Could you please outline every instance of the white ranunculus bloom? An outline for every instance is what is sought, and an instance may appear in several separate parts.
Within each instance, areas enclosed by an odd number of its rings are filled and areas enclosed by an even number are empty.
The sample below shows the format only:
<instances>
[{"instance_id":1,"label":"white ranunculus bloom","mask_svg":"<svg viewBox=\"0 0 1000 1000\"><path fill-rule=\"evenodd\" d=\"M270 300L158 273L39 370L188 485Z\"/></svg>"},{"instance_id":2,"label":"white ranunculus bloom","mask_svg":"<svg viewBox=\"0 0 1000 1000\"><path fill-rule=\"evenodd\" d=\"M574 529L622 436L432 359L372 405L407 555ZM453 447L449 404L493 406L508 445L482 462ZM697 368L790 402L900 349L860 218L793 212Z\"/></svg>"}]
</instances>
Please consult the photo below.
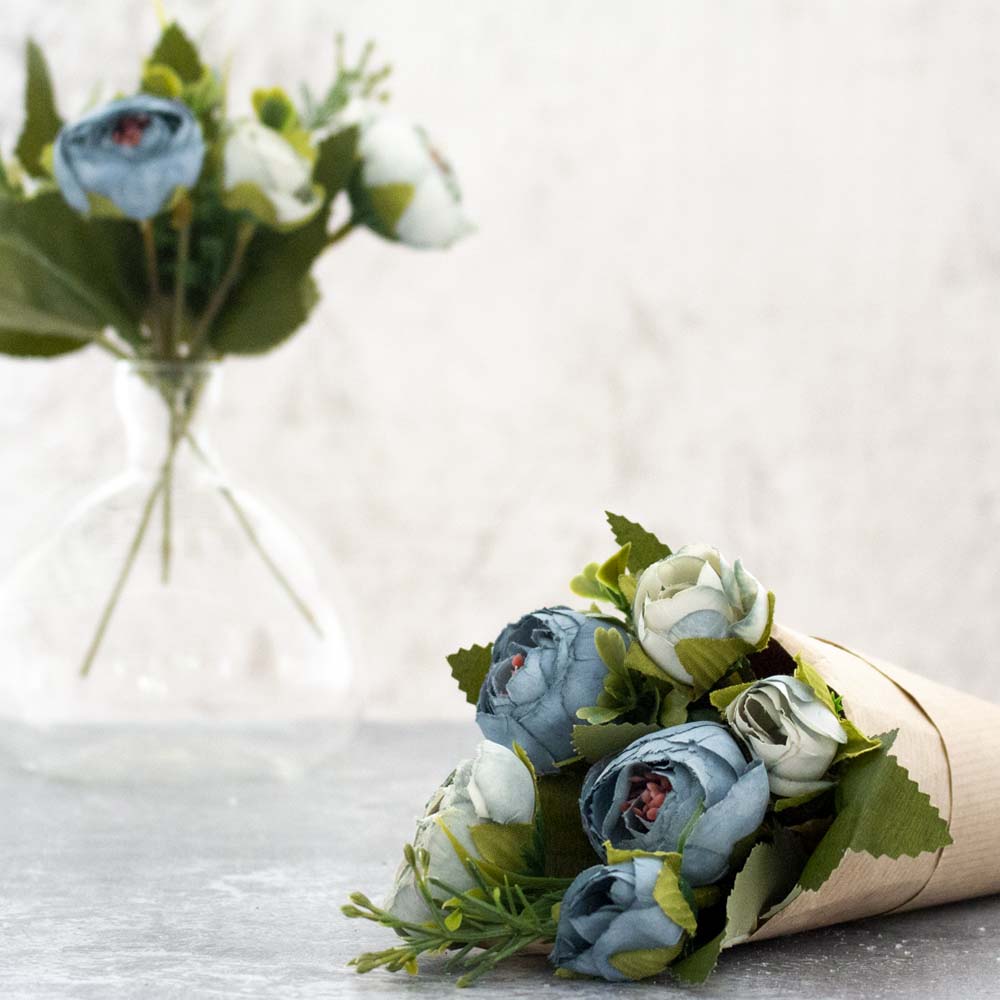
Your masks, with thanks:
<instances>
[{"instance_id":1,"label":"white ranunculus bloom","mask_svg":"<svg viewBox=\"0 0 1000 1000\"><path fill-rule=\"evenodd\" d=\"M837 753L839 746L847 742L847 734L834 713L822 704L807 684L788 676L774 676L757 682L739 694L727 707L726 715L728 723L754 756L765 762L772 794L783 797L794 797L829 788L832 783L823 779Z\"/></svg>"},{"instance_id":2,"label":"white ranunculus bloom","mask_svg":"<svg viewBox=\"0 0 1000 1000\"><path fill-rule=\"evenodd\" d=\"M312 164L275 130L255 120L246 119L236 123L226 140L223 155L223 180L227 206L249 211L265 224L281 228L291 228L310 220L322 203L322 194L312 181Z\"/></svg>"},{"instance_id":3,"label":"white ranunculus bloom","mask_svg":"<svg viewBox=\"0 0 1000 1000\"><path fill-rule=\"evenodd\" d=\"M419 248L446 248L474 229L462 210L460 191L453 171L448 163L432 144L423 129L411 123L389 116L372 117L363 125L358 150L360 169L352 189L352 195L359 218L382 236Z\"/></svg>"},{"instance_id":4,"label":"white ranunculus bloom","mask_svg":"<svg viewBox=\"0 0 1000 1000\"><path fill-rule=\"evenodd\" d=\"M672 678L685 684L692 684L692 679L679 660L675 648L677 641L690 638L740 638L753 647L761 643L768 625L769 605L767 593L757 580L743 568L739 560L732 566L713 547L691 544L647 568L639 578L634 605L634 617L638 638L646 654Z\"/></svg>"},{"instance_id":5,"label":"white ranunculus bloom","mask_svg":"<svg viewBox=\"0 0 1000 1000\"><path fill-rule=\"evenodd\" d=\"M534 781L528 769L512 751L496 743L484 741L479 744L474 757L461 763L429 801L424 818L418 820L413 846L429 853L429 874L462 892L476 884L452 845L449 833L474 857L479 856L469 828L488 822L503 824L530 823L533 819L535 803ZM425 901L417 890L411 869L404 861L397 872L393 886L382 906L401 919L419 923L431 919ZM436 896L446 897L438 890L431 888Z\"/></svg>"}]
</instances>

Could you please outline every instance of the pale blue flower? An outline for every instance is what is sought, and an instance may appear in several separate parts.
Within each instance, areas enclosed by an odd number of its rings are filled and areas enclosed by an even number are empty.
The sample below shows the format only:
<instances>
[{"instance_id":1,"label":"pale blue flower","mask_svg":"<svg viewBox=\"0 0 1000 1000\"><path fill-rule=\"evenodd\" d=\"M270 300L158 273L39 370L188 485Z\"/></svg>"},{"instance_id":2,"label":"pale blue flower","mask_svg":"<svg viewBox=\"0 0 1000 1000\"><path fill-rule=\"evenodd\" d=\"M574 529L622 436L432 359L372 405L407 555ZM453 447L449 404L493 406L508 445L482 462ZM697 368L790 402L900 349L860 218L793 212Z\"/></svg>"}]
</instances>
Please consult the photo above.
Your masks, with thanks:
<instances>
[{"instance_id":1,"label":"pale blue flower","mask_svg":"<svg viewBox=\"0 0 1000 1000\"><path fill-rule=\"evenodd\" d=\"M516 742L522 746L538 772L553 772L557 763L573 756L572 726L584 724L576 715L579 708L594 706L602 692L607 670L595 647L594 636L598 627L609 627L609 623L563 607L538 610L507 626L494 642L491 667L481 689L477 706L477 722L486 738L510 747Z\"/></svg>"},{"instance_id":2,"label":"pale blue flower","mask_svg":"<svg viewBox=\"0 0 1000 1000\"><path fill-rule=\"evenodd\" d=\"M114 101L59 131L54 147L54 167L56 179L67 202L78 212L87 213L90 209L89 195L98 195L111 201L122 214L131 219L147 220L162 210L176 189L193 187L200 173L205 151L200 125L189 109L181 102L144 95Z\"/></svg>"},{"instance_id":3,"label":"pale blue flower","mask_svg":"<svg viewBox=\"0 0 1000 1000\"><path fill-rule=\"evenodd\" d=\"M618 849L673 852L683 848L682 875L694 886L714 883L726 873L734 845L760 827L769 802L768 776L762 760L746 761L742 750L724 726L710 722L691 722L639 738L616 756L597 763L588 773L581 792L580 807L584 828L596 851L602 854L606 840Z\"/></svg>"},{"instance_id":4,"label":"pale blue flower","mask_svg":"<svg viewBox=\"0 0 1000 1000\"><path fill-rule=\"evenodd\" d=\"M672 948L680 944L684 933L682 928L667 916L652 895L662 867L661 858L637 857L630 860L610 865L597 865L582 872L571 884L562 898L554 947L549 959L558 967L615 982L628 981L628 977L611 962L616 955L640 950Z\"/></svg>"}]
</instances>

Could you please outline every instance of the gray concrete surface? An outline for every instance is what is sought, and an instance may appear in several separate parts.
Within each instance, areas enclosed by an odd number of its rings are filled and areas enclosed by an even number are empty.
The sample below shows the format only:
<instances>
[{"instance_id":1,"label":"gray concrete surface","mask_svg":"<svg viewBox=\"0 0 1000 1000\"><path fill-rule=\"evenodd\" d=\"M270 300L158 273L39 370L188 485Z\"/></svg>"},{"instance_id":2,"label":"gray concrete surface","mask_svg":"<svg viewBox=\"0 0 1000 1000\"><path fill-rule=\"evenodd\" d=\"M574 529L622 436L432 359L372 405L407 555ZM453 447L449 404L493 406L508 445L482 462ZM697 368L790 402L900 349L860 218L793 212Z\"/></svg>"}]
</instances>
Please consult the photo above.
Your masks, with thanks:
<instances>
[{"instance_id":1,"label":"gray concrete surface","mask_svg":"<svg viewBox=\"0 0 1000 1000\"><path fill-rule=\"evenodd\" d=\"M351 750L322 773L295 783L221 781L210 777L185 783L113 786L59 783L7 771L0 778L0 997L9 1000L199 1000L203 998L259 998L269 1000L333 1000L350 997L450 997L451 986L430 962L418 979L375 972L362 978L346 968L347 959L362 950L389 945L392 936L373 925L343 919L337 908L355 888L376 896L388 882L420 804L477 738L470 726L408 727L382 725L365 728ZM726 953L711 983L689 994L699 1000L794 998L825 1000L943 999L986 1000L1000 994L1000 897L825 930ZM476 988L473 996L506 998L568 997L585 1000L614 996L663 997L674 988L663 984L616 988L599 983L555 981L542 958L512 962Z\"/></svg>"}]
</instances>

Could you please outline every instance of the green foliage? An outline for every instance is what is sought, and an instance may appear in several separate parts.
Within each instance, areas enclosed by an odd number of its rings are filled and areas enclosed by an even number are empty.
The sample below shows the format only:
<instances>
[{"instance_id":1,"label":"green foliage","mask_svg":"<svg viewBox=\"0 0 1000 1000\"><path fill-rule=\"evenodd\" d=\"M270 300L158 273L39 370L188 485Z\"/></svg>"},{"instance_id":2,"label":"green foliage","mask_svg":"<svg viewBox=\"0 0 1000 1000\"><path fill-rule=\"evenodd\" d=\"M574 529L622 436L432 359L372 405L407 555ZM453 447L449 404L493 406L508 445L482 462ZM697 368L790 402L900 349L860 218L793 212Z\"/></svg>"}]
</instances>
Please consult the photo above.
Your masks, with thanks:
<instances>
[{"instance_id":1,"label":"green foliage","mask_svg":"<svg viewBox=\"0 0 1000 1000\"><path fill-rule=\"evenodd\" d=\"M327 138L319 145L313 174L315 182L322 186L328 203L332 201L348 184L357 162L357 148L360 131L356 125L338 131Z\"/></svg>"},{"instance_id":2,"label":"green foliage","mask_svg":"<svg viewBox=\"0 0 1000 1000\"><path fill-rule=\"evenodd\" d=\"M167 99L178 99L182 96L184 88L183 82L176 72L169 66L155 63L148 63L144 68L140 85L142 92Z\"/></svg>"},{"instance_id":3,"label":"green foliage","mask_svg":"<svg viewBox=\"0 0 1000 1000\"><path fill-rule=\"evenodd\" d=\"M302 86L303 111L301 117L306 128L313 130L323 129L336 119L353 98L359 97L369 101L387 100L388 94L382 90L382 86L391 73L391 68L388 64L370 70L369 66L374 50L374 44L370 42L365 45L357 62L349 65L345 57L343 35L338 35L336 39L335 66L337 76L323 97L315 97L306 85Z\"/></svg>"},{"instance_id":4,"label":"green foliage","mask_svg":"<svg viewBox=\"0 0 1000 1000\"><path fill-rule=\"evenodd\" d=\"M681 855L677 853L668 853L664 858L662 867L654 887L653 898L667 917L689 934L694 934L697 929L697 917L681 886Z\"/></svg>"},{"instance_id":5,"label":"green foliage","mask_svg":"<svg viewBox=\"0 0 1000 1000\"><path fill-rule=\"evenodd\" d=\"M597 580L610 590L619 590L619 579L627 572L629 555L631 544L627 542L620 550L602 564L597 571Z\"/></svg>"},{"instance_id":6,"label":"green foliage","mask_svg":"<svg viewBox=\"0 0 1000 1000\"><path fill-rule=\"evenodd\" d=\"M482 859L508 872L530 875L543 875L532 864L532 854L536 827L534 823L520 824L506 824L489 822L472 826L469 831L477 851Z\"/></svg>"},{"instance_id":7,"label":"green foliage","mask_svg":"<svg viewBox=\"0 0 1000 1000\"><path fill-rule=\"evenodd\" d=\"M446 658L451 668L451 673L469 703L473 705L477 704L479 693L491 665L492 643L485 646L475 644L467 649L460 649Z\"/></svg>"},{"instance_id":8,"label":"green foliage","mask_svg":"<svg viewBox=\"0 0 1000 1000\"><path fill-rule=\"evenodd\" d=\"M28 41L26 51L27 82L25 92L25 122L15 149L15 154L24 170L36 177L46 177L47 173L43 160L43 152L55 139L62 125L62 121L56 108L49 71L43 52L34 41Z\"/></svg>"},{"instance_id":9,"label":"green foliage","mask_svg":"<svg viewBox=\"0 0 1000 1000\"><path fill-rule=\"evenodd\" d=\"M69 208L58 193L51 192L28 200L0 199L0 351L13 355L47 357L77 349L95 340L106 326L113 326L123 338L136 342L140 340L138 305L133 286L136 262L142 259L135 228L116 221L85 221Z\"/></svg>"},{"instance_id":10,"label":"green foliage","mask_svg":"<svg viewBox=\"0 0 1000 1000\"><path fill-rule=\"evenodd\" d=\"M621 546L630 545L628 560L628 568L633 575L638 576L651 564L665 558L671 554L670 548L636 522L632 522L623 516L607 511L606 517L616 540Z\"/></svg>"},{"instance_id":11,"label":"green foliage","mask_svg":"<svg viewBox=\"0 0 1000 1000\"><path fill-rule=\"evenodd\" d=\"M710 696L710 702L720 713L724 713L730 704L744 691L753 686L753 682L746 682L733 685L713 691Z\"/></svg>"},{"instance_id":12,"label":"green foliage","mask_svg":"<svg viewBox=\"0 0 1000 1000\"><path fill-rule=\"evenodd\" d=\"M855 724L846 719L841 719L841 724L848 736L848 742L840 747L833 763L835 765L845 760L853 759L878 749L881 745L881 740L869 738L862 733Z\"/></svg>"},{"instance_id":13,"label":"green foliage","mask_svg":"<svg viewBox=\"0 0 1000 1000\"><path fill-rule=\"evenodd\" d=\"M579 812L579 799L583 778L581 774L566 771L558 774L540 776L537 781L540 825L544 847L544 871L548 878L571 878L596 862L594 851L583 830Z\"/></svg>"},{"instance_id":14,"label":"green foliage","mask_svg":"<svg viewBox=\"0 0 1000 1000\"><path fill-rule=\"evenodd\" d=\"M149 63L162 65L172 70L182 82L188 84L197 82L202 76L204 68L197 50L194 44L177 23L173 22L165 28L150 58Z\"/></svg>"},{"instance_id":15,"label":"green foliage","mask_svg":"<svg viewBox=\"0 0 1000 1000\"><path fill-rule=\"evenodd\" d=\"M262 88L255 90L252 95L252 103L259 121L268 127L278 132L282 132L286 129L296 127L299 121L297 112L291 100L283 89L275 87L266 89Z\"/></svg>"},{"instance_id":16,"label":"green foliage","mask_svg":"<svg viewBox=\"0 0 1000 1000\"><path fill-rule=\"evenodd\" d=\"M593 763L606 757L618 753L640 737L659 731L662 727L656 723L613 723L601 725L574 726L572 739L576 751L589 762Z\"/></svg>"},{"instance_id":17,"label":"green foliage","mask_svg":"<svg viewBox=\"0 0 1000 1000\"><path fill-rule=\"evenodd\" d=\"M810 687L820 702L836 715L836 709L831 691L817 670L802 659L801 655L796 655L795 660L796 666L794 677Z\"/></svg>"},{"instance_id":18,"label":"green foliage","mask_svg":"<svg viewBox=\"0 0 1000 1000\"><path fill-rule=\"evenodd\" d=\"M655 976L663 972L683 948L683 941L674 946L619 952L609 958L609 963L616 969L631 980L636 981Z\"/></svg>"},{"instance_id":19,"label":"green foliage","mask_svg":"<svg viewBox=\"0 0 1000 1000\"><path fill-rule=\"evenodd\" d=\"M876 857L918 856L923 853L942 849L952 842L946 822L889 750L896 735L895 731L880 738L881 747L853 760L843 771L836 793L837 813L835 820L810 858L799 879L799 884L806 890L818 890L836 868L847 851L864 852Z\"/></svg>"}]
</instances>

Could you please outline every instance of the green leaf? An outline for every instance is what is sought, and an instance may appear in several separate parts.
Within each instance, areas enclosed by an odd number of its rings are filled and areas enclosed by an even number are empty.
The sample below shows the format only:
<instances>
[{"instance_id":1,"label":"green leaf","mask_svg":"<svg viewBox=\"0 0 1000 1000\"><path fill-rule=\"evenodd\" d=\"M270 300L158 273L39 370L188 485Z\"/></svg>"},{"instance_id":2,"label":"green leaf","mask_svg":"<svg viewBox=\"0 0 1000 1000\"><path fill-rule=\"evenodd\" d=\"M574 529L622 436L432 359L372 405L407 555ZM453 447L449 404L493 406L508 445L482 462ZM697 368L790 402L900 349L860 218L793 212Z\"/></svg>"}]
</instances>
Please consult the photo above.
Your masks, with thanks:
<instances>
[{"instance_id":1,"label":"green leaf","mask_svg":"<svg viewBox=\"0 0 1000 1000\"><path fill-rule=\"evenodd\" d=\"M630 608L634 603L637 590L637 582L635 577L629 574L621 574L618 579L618 589Z\"/></svg>"},{"instance_id":2,"label":"green leaf","mask_svg":"<svg viewBox=\"0 0 1000 1000\"><path fill-rule=\"evenodd\" d=\"M736 944L746 940L756 928L760 916L770 904L782 899L795 885L795 875L782 851L772 843L759 843L754 847L742 869L737 875L727 902L727 919L725 937L725 944Z\"/></svg>"},{"instance_id":3,"label":"green leaf","mask_svg":"<svg viewBox=\"0 0 1000 1000\"><path fill-rule=\"evenodd\" d=\"M688 707L690 703L690 695L686 690L679 688L672 688L662 699L657 722L664 728L667 728L685 723L688 719Z\"/></svg>"},{"instance_id":4,"label":"green leaf","mask_svg":"<svg viewBox=\"0 0 1000 1000\"><path fill-rule=\"evenodd\" d=\"M671 974L677 979L690 985L700 985L707 980L715 968L721 951L725 936L722 932L692 953L670 967Z\"/></svg>"},{"instance_id":5,"label":"green leaf","mask_svg":"<svg viewBox=\"0 0 1000 1000\"><path fill-rule=\"evenodd\" d=\"M135 270L142 265L136 227L113 221L85 221L68 207L58 193L50 192L28 200L0 199L0 351L19 356L52 356L82 347L99 336L104 328L113 325L126 340L140 341L139 321L143 300L135 291Z\"/></svg>"},{"instance_id":6,"label":"green leaf","mask_svg":"<svg viewBox=\"0 0 1000 1000\"><path fill-rule=\"evenodd\" d=\"M559 774L538 776L538 793L539 813L544 845L545 860L544 867L546 876L550 878L572 878L595 863L595 853L584 831L580 820L579 799L582 786L582 775L564 772Z\"/></svg>"},{"instance_id":7,"label":"green leaf","mask_svg":"<svg viewBox=\"0 0 1000 1000\"><path fill-rule=\"evenodd\" d=\"M881 747L857 758L844 770L837 788L837 814L833 823L807 863L798 882L806 890L817 890L837 867L847 851L864 852L876 857L916 856L941 849L952 843L947 823L897 759L888 752L896 735L895 731L881 737Z\"/></svg>"},{"instance_id":8,"label":"green leaf","mask_svg":"<svg viewBox=\"0 0 1000 1000\"><path fill-rule=\"evenodd\" d=\"M184 85L178 74L169 66L148 62L144 69L140 85L142 92L167 99L175 100L180 98L184 89Z\"/></svg>"},{"instance_id":9,"label":"green leaf","mask_svg":"<svg viewBox=\"0 0 1000 1000\"><path fill-rule=\"evenodd\" d=\"M633 522L622 516L606 510L606 518L619 545L631 544L628 560L628 567L633 575L638 576L651 564L665 558L671 554L670 548L636 522Z\"/></svg>"},{"instance_id":10,"label":"green leaf","mask_svg":"<svg viewBox=\"0 0 1000 1000\"><path fill-rule=\"evenodd\" d=\"M23 168L34 177L47 177L43 161L43 152L55 139L62 125L62 121L56 108L49 71L43 52L35 42L29 40L26 49L26 61L27 77L24 102L25 110L25 121L15 149L15 154Z\"/></svg>"},{"instance_id":11,"label":"green leaf","mask_svg":"<svg viewBox=\"0 0 1000 1000\"><path fill-rule=\"evenodd\" d=\"M148 62L166 66L173 70L184 83L195 83L201 78L204 68L196 48L193 43L175 21L165 28Z\"/></svg>"},{"instance_id":12,"label":"green leaf","mask_svg":"<svg viewBox=\"0 0 1000 1000\"><path fill-rule=\"evenodd\" d=\"M461 909L454 909L448 916L444 918L444 923L447 929L453 932L458 930L462 924L463 914ZM417 971L414 962L414 966L413 975Z\"/></svg>"},{"instance_id":13,"label":"green leaf","mask_svg":"<svg viewBox=\"0 0 1000 1000\"><path fill-rule=\"evenodd\" d=\"M601 726L609 723L623 714L625 709L615 706L599 706L580 707L576 713L577 717L593 726Z\"/></svg>"},{"instance_id":14,"label":"green leaf","mask_svg":"<svg viewBox=\"0 0 1000 1000\"><path fill-rule=\"evenodd\" d=\"M485 646L475 644L467 649L461 649L446 658L451 668L451 673L470 704L476 705L481 688L491 665L492 643Z\"/></svg>"},{"instance_id":15,"label":"green leaf","mask_svg":"<svg viewBox=\"0 0 1000 1000\"><path fill-rule=\"evenodd\" d=\"M536 875L542 873L531 870L528 859L532 850L535 827L534 823L520 824L503 824L490 822L476 825L468 828L473 842L482 859L510 872L521 874Z\"/></svg>"},{"instance_id":16,"label":"green leaf","mask_svg":"<svg viewBox=\"0 0 1000 1000\"><path fill-rule=\"evenodd\" d=\"M697 929L697 918L681 887L680 881L681 859L679 854L669 854L665 857L653 891L653 897L665 915L689 934L694 934Z\"/></svg>"},{"instance_id":17,"label":"green leaf","mask_svg":"<svg viewBox=\"0 0 1000 1000\"><path fill-rule=\"evenodd\" d=\"M689 638L678 641L675 646L675 651L683 667L691 676L694 682L694 693L696 698L712 689L716 683L724 677L738 660L754 648L743 640L735 637L721 639L715 638Z\"/></svg>"},{"instance_id":18,"label":"green leaf","mask_svg":"<svg viewBox=\"0 0 1000 1000\"><path fill-rule=\"evenodd\" d=\"M596 628L594 635L595 646L602 660L611 672L620 674L625 672L626 647L621 631L614 629Z\"/></svg>"},{"instance_id":19,"label":"green leaf","mask_svg":"<svg viewBox=\"0 0 1000 1000\"><path fill-rule=\"evenodd\" d=\"M723 714L730 704L744 691L753 686L753 682L747 682L734 685L714 691L710 694L710 703Z\"/></svg>"},{"instance_id":20,"label":"green leaf","mask_svg":"<svg viewBox=\"0 0 1000 1000\"><path fill-rule=\"evenodd\" d=\"M831 789L828 788L821 788L796 796L780 798L774 802L774 812L778 813L799 807L806 804L823 795Z\"/></svg>"},{"instance_id":21,"label":"green leaf","mask_svg":"<svg viewBox=\"0 0 1000 1000\"><path fill-rule=\"evenodd\" d=\"M610 590L617 591L619 578L627 571L631 543L626 543L620 550L602 564L597 571L597 580Z\"/></svg>"},{"instance_id":22,"label":"green leaf","mask_svg":"<svg viewBox=\"0 0 1000 1000\"><path fill-rule=\"evenodd\" d=\"M573 744L578 753L591 763L617 753L624 749L637 739L645 735L659 731L662 727L656 724L632 723L617 723L600 725L574 726L572 736Z\"/></svg>"},{"instance_id":23,"label":"green leaf","mask_svg":"<svg viewBox=\"0 0 1000 1000\"><path fill-rule=\"evenodd\" d=\"M595 600L608 600L607 591L599 581L597 576L600 566L596 563L591 563L586 566L581 573L570 581L570 589L578 596Z\"/></svg>"},{"instance_id":24,"label":"green leaf","mask_svg":"<svg viewBox=\"0 0 1000 1000\"><path fill-rule=\"evenodd\" d=\"M324 188L327 199L331 200L347 186L356 165L359 130L357 126L351 126L328 137L320 144L314 172L314 180Z\"/></svg>"},{"instance_id":25,"label":"green leaf","mask_svg":"<svg viewBox=\"0 0 1000 1000\"><path fill-rule=\"evenodd\" d=\"M629 979L635 981L655 976L663 972L683 948L683 941L674 946L648 949L643 949L617 953L609 958L610 964Z\"/></svg>"},{"instance_id":26,"label":"green leaf","mask_svg":"<svg viewBox=\"0 0 1000 1000\"><path fill-rule=\"evenodd\" d=\"M667 676L644 651L638 641L632 641L629 646L626 655L625 665L629 669L653 678L659 681L670 681Z\"/></svg>"},{"instance_id":27,"label":"green leaf","mask_svg":"<svg viewBox=\"0 0 1000 1000\"><path fill-rule=\"evenodd\" d=\"M846 719L840 719L841 725L847 734L848 742L841 746L833 761L834 765L844 760L853 759L878 749L881 745L880 740L866 737L853 722Z\"/></svg>"},{"instance_id":28,"label":"green leaf","mask_svg":"<svg viewBox=\"0 0 1000 1000\"><path fill-rule=\"evenodd\" d=\"M795 657L796 666L794 677L811 688L820 702L832 712L836 713L833 697L828 686L817 670L802 659L801 654Z\"/></svg>"},{"instance_id":29,"label":"green leaf","mask_svg":"<svg viewBox=\"0 0 1000 1000\"><path fill-rule=\"evenodd\" d=\"M378 225L378 231L384 235L394 236L396 227L400 219L412 201L415 190L412 184L404 183L391 183L369 188L366 193Z\"/></svg>"}]
</instances>

